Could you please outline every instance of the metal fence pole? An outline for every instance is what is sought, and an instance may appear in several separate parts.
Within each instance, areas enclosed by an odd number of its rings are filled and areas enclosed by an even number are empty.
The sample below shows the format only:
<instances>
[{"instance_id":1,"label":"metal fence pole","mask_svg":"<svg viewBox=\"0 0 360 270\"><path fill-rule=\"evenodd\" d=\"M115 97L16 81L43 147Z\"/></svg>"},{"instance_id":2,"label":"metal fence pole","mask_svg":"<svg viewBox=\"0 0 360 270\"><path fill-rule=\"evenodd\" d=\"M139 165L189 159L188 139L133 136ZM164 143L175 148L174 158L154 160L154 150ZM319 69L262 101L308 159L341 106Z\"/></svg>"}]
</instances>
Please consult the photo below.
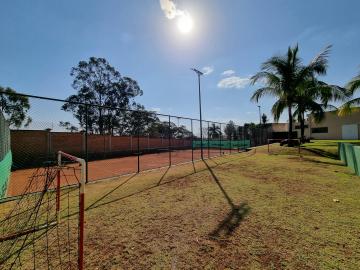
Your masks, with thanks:
<instances>
[{"instance_id":1,"label":"metal fence pole","mask_svg":"<svg viewBox=\"0 0 360 270\"><path fill-rule=\"evenodd\" d=\"M85 167L86 165L85 172L85 182L88 183L88 105L85 105Z\"/></svg>"},{"instance_id":2,"label":"metal fence pole","mask_svg":"<svg viewBox=\"0 0 360 270\"><path fill-rule=\"evenodd\" d=\"M171 166L172 165L171 160L171 123L170 121L171 119L169 114L169 121L168 119L169 126L169 130L168 143L169 159L169 166Z\"/></svg>"},{"instance_id":3,"label":"metal fence pole","mask_svg":"<svg viewBox=\"0 0 360 270\"><path fill-rule=\"evenodd\" d=\"M140 170L140 128L138 125L137 130L137 171L139 174Z\"/></svg>"},{"instance_id":4,"label":"metal fence pole","mask_svg":"<svg viewBox=\"0 0 360 270\"><path fill-rule=\"evenodd\" d=\"M222 154L222 135L221 122L220 125L220 135L219 133L220 141L220 148L219 146L220 152L220 157Z\"/></svg>"},{"instance_id":5,"label":"metal fence pole","mask_svg":"<svg viewBox=\"0 0 360 270\"><path fill-rule=\"evenodd\" d=\"M209 120L208 122L207 138L208 144L207 143L208 147L208 158L210 158L210 149L209 134Z\"/></svg>"},{"instance_id":6,"label":"metal fence pole","mask_svg":"<svg viewBox=\"0 0 360 270\"><path fill-rule=\"evenodd\" d=\"M194 160L194 152L193 139L194 135L193 137L193 121L191 118L191 143L192 157L192 163Z\"/></svg>"}]
</instances>

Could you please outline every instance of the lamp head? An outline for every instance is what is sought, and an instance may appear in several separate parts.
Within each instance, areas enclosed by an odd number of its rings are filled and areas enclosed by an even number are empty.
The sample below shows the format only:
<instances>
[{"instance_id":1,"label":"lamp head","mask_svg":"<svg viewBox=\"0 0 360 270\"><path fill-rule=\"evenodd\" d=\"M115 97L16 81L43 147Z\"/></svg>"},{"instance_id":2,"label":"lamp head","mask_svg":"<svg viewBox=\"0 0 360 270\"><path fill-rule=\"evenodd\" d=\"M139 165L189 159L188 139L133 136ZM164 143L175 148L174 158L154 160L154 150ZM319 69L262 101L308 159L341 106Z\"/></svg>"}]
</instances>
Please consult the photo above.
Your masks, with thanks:
<instances>
[{"instance_id":1,"label":"lamp head","mask_svg":"<svg viewBox=\"0 0 360 270\"><path fill-rule=\"evenodd\" d=\"M204 75L202 74L204 73L194 68L192 68L190 69L197 73L198 76Z\"/></svg>"}]
</instances>

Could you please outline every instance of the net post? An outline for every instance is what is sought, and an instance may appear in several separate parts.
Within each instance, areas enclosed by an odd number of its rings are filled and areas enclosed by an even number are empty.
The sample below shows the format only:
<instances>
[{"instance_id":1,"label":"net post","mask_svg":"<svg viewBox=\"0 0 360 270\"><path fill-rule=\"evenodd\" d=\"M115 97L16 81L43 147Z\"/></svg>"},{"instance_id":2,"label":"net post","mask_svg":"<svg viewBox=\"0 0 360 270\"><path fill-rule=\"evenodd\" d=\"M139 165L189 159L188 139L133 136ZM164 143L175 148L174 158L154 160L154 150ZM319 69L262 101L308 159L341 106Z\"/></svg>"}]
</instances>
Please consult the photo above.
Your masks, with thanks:
<instances>
[{"instance_id":1,"label":"net post","mask_svg":"<svg viewBox=\"0 0 360 270\"><path fill-rule=\"evenodd\" d=\"M58 225L60 222L60 194L61 196L60 191L60 166L57 171L57 175L56 192L56 211Z\"/></svg>"},{"instance_id":2,"label":"net post","mask_svg":"<svg viewBox=\"0 0 360 270\"><path fill-rule=\"evenodd\" d=\"M60 222L60 187L60 182L61 178L60 176L61 160L61 153L59 150L57 157L57 163L58 167L57 174L56 191L56 211L58 225Z\"/></svg>"},{"instance_id":3,"label":"net post","mask_svg":"<svg viewBox=\"0 0 360 270\"><path fill-rule=\"evenodd\" d=\"M84 215L85 209L85 185L86 181L85 177L86 171L86 162L82 159L78 159L81 165L81 174L80 185L79 190L80 188L79 209L79 249L78 260L79 260L78 264L79 270L83 270L84 268L84 227L85 219Z\"/></svg>"},{"instance_id":4,"label":"net post","mask_svg":"<svg viewBox=\"0 0 360 270\"><path fill-rule=\"evenodd\" d=\"M81 172L79 184L79 222L78 227L79 231L78 248L78 268L79 270L83 270L84 268L84 235L85 215L84 217L85 211L85 196L86 174L86 162L85 160L68 154L61 151L58 151L58 165L61 166L61 161L62 155L63 155L71 160L78 162L81 166Z\"/></svg>"},{"instance_id":5,"label":"net post","mask_svg":"<svg viewBox=\"0 0 360 270\"><path fill-rule=\"evenodd\" d=\"M268 139L267 138L268 148L268 155L270 152L270 142L269 144L270 140Z\"/></svg>"}]
</instances>

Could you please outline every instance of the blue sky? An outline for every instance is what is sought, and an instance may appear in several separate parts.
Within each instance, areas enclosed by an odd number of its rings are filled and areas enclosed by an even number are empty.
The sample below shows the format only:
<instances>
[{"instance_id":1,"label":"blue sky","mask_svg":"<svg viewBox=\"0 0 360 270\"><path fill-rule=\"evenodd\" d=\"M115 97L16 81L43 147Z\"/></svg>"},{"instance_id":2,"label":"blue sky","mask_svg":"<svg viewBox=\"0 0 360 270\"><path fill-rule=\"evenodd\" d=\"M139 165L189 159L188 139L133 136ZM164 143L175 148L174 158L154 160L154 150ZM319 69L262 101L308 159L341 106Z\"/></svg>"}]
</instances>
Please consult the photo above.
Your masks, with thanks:
<instances>
[{"instance_id":1,"label":"blue sky","mask_svg":"<svg viewBox=\"0 0 360 270\"><path fill-rule=\"evenodd\" d=\"M343 85L360 71L360 20L358 15L360 0L337 1L333 0L302 1L280 0L221 0L174 1L178 9L190 13L194 23L193 30L187 34L180 33L176 26L176 19L167 18L160 6L159 0L125 1L116 0L110 1L85 0L39 1L2 0L0 4L2 13L0 17L0 85L9 86L20 92L60 98L65 98L75 92L71 87L70 69L81 60L85 60L92 56L105 57L121 74L136 79L145 94L136 100L150 109L157 109L161 112L198 118L196 78L190 67L207 68L212 72L202 78L203 110L204 118L216 121L234 120L238 123L258 121L257 105L249 100L255 86L248 86L248 78L258 70L263 61L275 54L284 53L289 45L299 43L301 56L306 63L328 44L333 44L328 75L323 78L325 82ZM41 121L51 121L57 117L58 107L39 103L33 113ZM270 116L272 98L265 98L260 101L262 111ZM227 76L221 74L227 70ZM285 114L282 120L286 121Z\"/></svg>"}]
</instances>

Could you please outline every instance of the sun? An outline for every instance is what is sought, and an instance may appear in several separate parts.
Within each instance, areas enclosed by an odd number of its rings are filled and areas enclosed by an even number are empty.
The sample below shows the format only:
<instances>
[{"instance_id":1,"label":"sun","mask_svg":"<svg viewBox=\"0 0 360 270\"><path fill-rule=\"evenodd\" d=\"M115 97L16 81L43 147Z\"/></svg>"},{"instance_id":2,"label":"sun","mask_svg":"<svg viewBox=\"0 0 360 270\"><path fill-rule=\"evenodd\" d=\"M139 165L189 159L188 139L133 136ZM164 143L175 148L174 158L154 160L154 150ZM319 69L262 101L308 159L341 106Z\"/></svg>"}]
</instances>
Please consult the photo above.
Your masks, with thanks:
<instances>
[{"instance_id":1,"label":"sun","mask_svg":"<svg viewBox=\"0 0 360 270\"><path fill-rule=\"evenodd\" d=\"M177 24L178 28L181 33L185 34L190 33L193 27L193 21L191 17L188 13L185 13L178 17Z\"/></svg>"}]
</instances>

